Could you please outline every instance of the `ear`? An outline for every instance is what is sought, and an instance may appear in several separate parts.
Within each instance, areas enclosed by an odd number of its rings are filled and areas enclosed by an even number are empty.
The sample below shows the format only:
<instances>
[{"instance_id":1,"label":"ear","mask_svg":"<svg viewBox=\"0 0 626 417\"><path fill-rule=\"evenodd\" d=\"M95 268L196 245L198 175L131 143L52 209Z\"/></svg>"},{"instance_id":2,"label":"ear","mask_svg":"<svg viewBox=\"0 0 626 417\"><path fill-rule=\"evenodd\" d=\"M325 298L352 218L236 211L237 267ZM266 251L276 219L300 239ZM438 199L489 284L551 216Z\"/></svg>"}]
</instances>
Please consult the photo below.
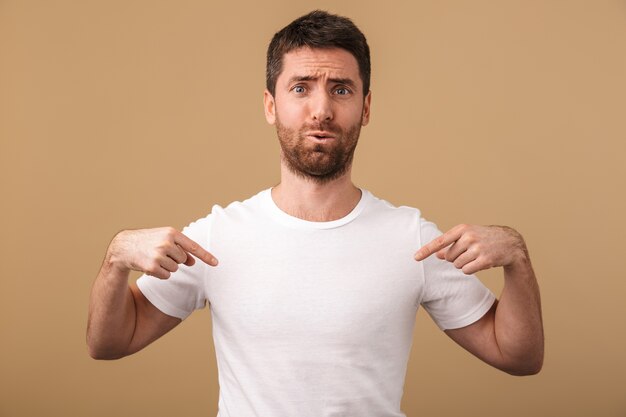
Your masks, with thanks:
<instances>
[{"instance_id":1,"label":"ear","mask_svg":"<svg viewBox=\"0 0 626 417\"><path fill-rule=\"evenodd\" d=\"M274 98L270 92L265 88L264 95L264 109L266 120L271 125L275 124L276 119L275 110L275 102Z\"/></svg>"},{"instance_id":2,"label":"ear","mask_svg":"<svg viewBox=\"0 0 626 417\"><path fill-rule=\"evenodd\" d=\"M366 126L369 122L370 115L371 97L371 90L370 90L364 100L364 103L361 126Z\"/></svg>"}]
</instances>

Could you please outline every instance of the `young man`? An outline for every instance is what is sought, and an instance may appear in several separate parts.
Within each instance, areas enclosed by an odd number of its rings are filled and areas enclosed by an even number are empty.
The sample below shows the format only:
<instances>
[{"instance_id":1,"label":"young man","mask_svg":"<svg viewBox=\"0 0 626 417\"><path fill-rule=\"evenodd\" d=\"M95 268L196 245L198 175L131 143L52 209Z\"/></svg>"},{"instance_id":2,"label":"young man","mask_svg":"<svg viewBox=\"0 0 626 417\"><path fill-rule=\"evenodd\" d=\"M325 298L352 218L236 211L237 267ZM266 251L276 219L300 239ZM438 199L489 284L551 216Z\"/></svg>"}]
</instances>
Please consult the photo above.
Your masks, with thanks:
<instances>
[{"instance_id":1,"label":"young man","mask_svg":"<svg viewBox=\"0 0 626 417\"><path fill-rule=\"evenodd\" d=\"M368 123L371 103L369 50L364 36L349 19L317 11L297 19L275 35L269 47L264 108L268 123L276 125L281 148L281 182L248 199L223 208L216 205L208 216L189 225L182 233L170 227L120 232L111 242L91 296L87 337L91 356L108 360L133 354L169 331L195 310L210 304L219 373L220 395L218 416L403 416L400 405L416 312L420 304L452 339L484 361L514 375L538 373L543 361L543 334L538 287L522 237L509 227L459 225L443 235L413 207L395 207L351 183L351 166L361 127ZM495 266L503 266L505 285L499 301L472 273ZM145 272L136 284L127 284L130 269Z\"/></svg>"}]
</instances>

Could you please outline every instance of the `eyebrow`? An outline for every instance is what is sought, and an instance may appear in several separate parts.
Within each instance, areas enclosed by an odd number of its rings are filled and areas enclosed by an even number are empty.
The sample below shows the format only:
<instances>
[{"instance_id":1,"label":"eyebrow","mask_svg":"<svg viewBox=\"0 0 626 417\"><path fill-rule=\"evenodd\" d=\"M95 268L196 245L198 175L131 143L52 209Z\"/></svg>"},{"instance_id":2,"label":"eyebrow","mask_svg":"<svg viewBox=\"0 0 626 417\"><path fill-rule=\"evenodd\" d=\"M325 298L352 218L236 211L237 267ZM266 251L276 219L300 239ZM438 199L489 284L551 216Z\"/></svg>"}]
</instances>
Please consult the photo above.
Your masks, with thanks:
<instances>
[{"instance_id":1,"label":"eyebrow","mask_svg":"<svg viewBox=\"0 0 626 417\"><path fill-rule=\"evenodd\" d=\"M356 84L352 79L348 78L329 78L328 81L333 83L344 84L352 88L356 88ZM289 79L289 85L295 82L310 81L316 81L319 77L311 76L294 76Z\"/></svg>"}]
</instances>

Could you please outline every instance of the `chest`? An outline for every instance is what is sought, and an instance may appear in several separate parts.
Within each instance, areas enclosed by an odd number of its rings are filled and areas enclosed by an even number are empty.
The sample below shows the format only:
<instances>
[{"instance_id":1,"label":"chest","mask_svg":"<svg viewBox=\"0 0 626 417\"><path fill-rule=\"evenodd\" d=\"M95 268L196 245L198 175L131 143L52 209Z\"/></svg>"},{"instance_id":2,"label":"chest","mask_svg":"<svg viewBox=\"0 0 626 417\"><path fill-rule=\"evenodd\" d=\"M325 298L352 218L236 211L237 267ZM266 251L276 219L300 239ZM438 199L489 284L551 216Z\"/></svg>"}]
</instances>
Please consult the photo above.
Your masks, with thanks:
<instances>
[{"instance_id":1,"label":"chest","mask_svg":"<svg viewBox=\"0 0 626 417\"><path fill-rule=\"evenodd\" d=\"M317 340L341 340L348 335L353 343L365 342L374 334L383 334L401 323L412 323L422 288L421 270L412 257L414 250L410 241L387 232L349 233L308 233L295 231L274 234L266 231L244 230L215 238L212 252L220 259L220 266L210 270L207 290L212 312L224 333L241 334L260 340L304 341L308 339Z\"/></svg>"}]
</instances>

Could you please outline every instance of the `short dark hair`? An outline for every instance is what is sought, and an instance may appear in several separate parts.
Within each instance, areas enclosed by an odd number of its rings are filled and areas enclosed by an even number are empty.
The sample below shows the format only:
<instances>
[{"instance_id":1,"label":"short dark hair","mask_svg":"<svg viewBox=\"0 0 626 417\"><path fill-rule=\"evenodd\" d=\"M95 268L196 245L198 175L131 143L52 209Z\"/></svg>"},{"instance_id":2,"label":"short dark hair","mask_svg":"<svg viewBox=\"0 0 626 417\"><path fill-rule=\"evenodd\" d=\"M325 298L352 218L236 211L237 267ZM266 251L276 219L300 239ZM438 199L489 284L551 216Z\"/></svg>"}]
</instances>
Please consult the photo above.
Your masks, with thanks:
<instances>
[{"instance_id":1,"label":"short dark hair","mask_svg":"<svg viewBox=\"0 0 626 417\"><path fill-rule=\"evenodd\" d=\"M266 88L274 97L277 78L282 70L282 61L285 54L300 47L321 48L342 48L354 56L358 64L359 72L363 82L363 92L364 98L369 91L371 70L369 46L364 35L349 18L332 14L325 11L315 10L295 20L274 35L269 45L267 53L266 78Z\"/></svg>"}]
</instances>

